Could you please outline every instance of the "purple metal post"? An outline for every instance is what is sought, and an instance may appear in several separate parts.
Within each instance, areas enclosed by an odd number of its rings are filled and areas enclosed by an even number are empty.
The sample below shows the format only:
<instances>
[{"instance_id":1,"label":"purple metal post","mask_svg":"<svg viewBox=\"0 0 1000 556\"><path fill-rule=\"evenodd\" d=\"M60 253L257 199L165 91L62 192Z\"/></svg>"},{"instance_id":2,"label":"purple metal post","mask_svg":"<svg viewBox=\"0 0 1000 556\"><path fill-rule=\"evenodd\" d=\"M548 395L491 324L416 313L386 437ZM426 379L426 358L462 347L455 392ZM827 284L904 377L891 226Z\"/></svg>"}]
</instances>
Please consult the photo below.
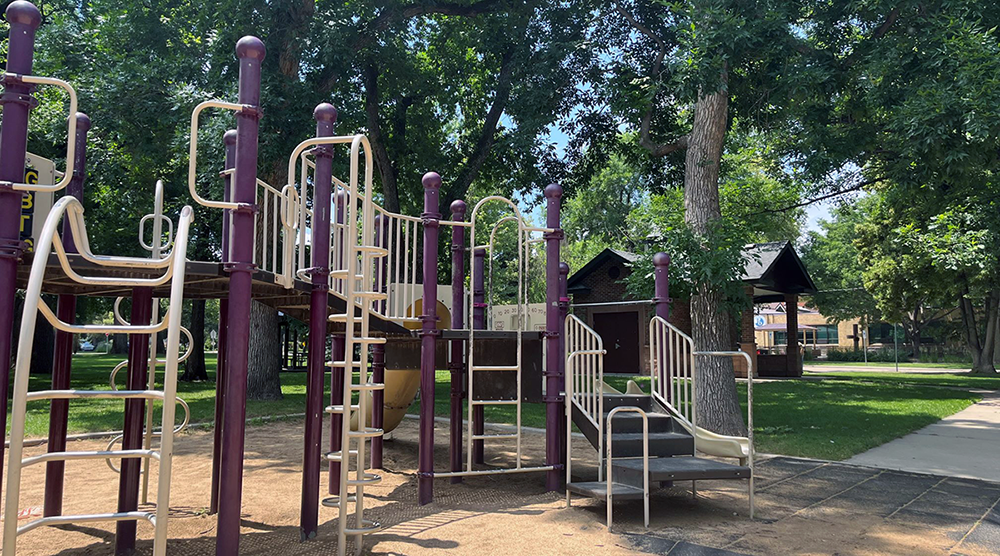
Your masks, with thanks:
<instances>
[{"instance_id":1,"label":"purple metal post","mask_svg":"<svg viewBox=\"0 0 1000 556\"><path fill-rule=\"evenodd\" d=\"M475 279L472 285L473 293L472 327L477 330L486 329L486 318L485 311L487 307L485 300L485 262L486 252L485 248L475 248L473 255L473 260ZM484 434L485 408L481 405L475 405L472 414L473 423L472 432L474 436ZM477 464L483 464L485 458L484 441L476 438L473 442L472 450L473 462ZM467 397L471 401L472 393L468 392Z\"/></svg>"},{"instance_id":2,"label":"purple metal post","mask_svg":"<svg viewBox=\"0 0 1000 556\"><path fill-rule=\"evenodd\" d=\"M561 369L560 360L564 356L560 351L560 316L561 310L559 306L560 288L560 242L563 236L560 226L560 199L562 195L562 188L557 184L550 184L543 190L546 199L547 227L555 231L545 233L546 247L546 362L545 367L546 387L544 399L546 406L546 464L556 468L547 473L546 484L547 490L552 491L559 489L562 476L560 448L563 444L561 437L562 427L560 423L564 422Z\"/></svg>"},{"instance_id":3,"label":"purple metal post","mask_svg":"<svg viewBox=\"0 0 1000 556\"><path fill-rule=\"evenodd\" d=\"M450 453L451 471L462 471L462 453L463 415L462 409L464 361L463 340L455 339L450 341L451 353L450 369L451 373L450 408ZM461 226L452 226L452 300L451 329L456 330L463 329L464 305L465 293L464 289L465 253L465 228ZM456 199L450 206L453 221L464 221L467 209L466 202ZM462 483L462 477L452 477L451 483Z\"/></svg>"},{"instance_id":4,"label":"purple metal post","mask_svg":"<svg viewBox=\"0 0 1000 556\"><path fill-rule=\"evenodd\" d=\"M6 19L10 26L6 72L3 82L5 91L0 97L2 109L2 125L0 129L0 190L0 361L4 372L0 372L0 430L6 430L9 387L12 333L15 315L15 299L18 261L22 251L20 232L22 194L9 184L24 182L26 146L29 110L37 103L30 95L35 87L22 83L14 74L31 74L32 69L35 32L41 21L41 14L35 6L23 0L16 0L6 7ZM4 446L0 444L0 461L4 460Z\"/></svg>"},{"instance_id":5,"label":"purple metal post","mask_svg":"<svg viewBox=\"0 0 1000 556\"><path fill-rule=\"evenodd\" d=\"M311 281L308 364L306 390L306 419L305 423L301 510L300 515L300 541L315 538L318 524L319 488L323 406L323 395L325 374L330 262L329 260L331 235L332 145L318 145L313 150L315 158L315 169L313 187L313 217L311 223L312 241L314 247L311 251ZM317 137L328 137L333 135L333 129L337 116L337 110L329 103L321 103L314 110Z\"/></svg>"},{"instance_id":6,"label":"purple metal post","mask_svg":"<svg viewBox=\"0 0 1000 556\"><path fill-rule=\"evenodd\" d=\"M653 256L654 274L654 301L655 315L669 322L670 306L671 301L669 297L669 269L670 259L669 255L663 252L658 252ZM660 364L657 370L660 374L658 378L660 384L665 385L663 389L667 402L671 402L671 385L665 382L669 380L669 345L665 341L660 343Z\"/></svg>"},{"instance_id":7,"label":"purple metal post","mask_svg":"<svg viewBox=\"0 0 1000 556\"><path fill-rule=\"evenodd\" d=\"M146 390L150 343L148 334L134 334L129 336L128 375L126 390ZM121 459L117 512L129 512L138 510L139 481L142 460L137 458ZM145 400L140 399L125 400L125 409L122 445L122 450L136 450L142 448L143 434L143 418L145 414ZM153 305L152 298L152 289L148 287L138 287L133 289L130 323L134 326L148 325L151 321ZM131 556L135 550L137 522L133 520L116 522L116 533L115 552L116 556Z\"/></svg>"},{"instance_id":8,"label":"purple metal post","mask_svg":"<svg viewBox=\"0 0 1000 556\"><path fill-rule=\"evenodd\" d=\"M227 360L229 299L220 299L218 342L216 374L216 392L214 422L214 430L211 495L209 513L214 514L218 512L223 420L225 405L226 379ZM225 157L223 170L230 170L235 167L235 159L237 130L228 130L224 135ZM229 240L231 211L227 209L223 212L222 227L222 263L229 263ZM224 201L229 202L231 198L232 175L223 171Z\"/></svg>"},{"instance_id":9,"label":"purple metal post","mask_svg":"<svg viewBox=\"0 0 1000 556\"><path fill-rule=\"evenodd\" d=\"M343 369L331 368L331 405L342 405L345 385ZM341 451L342 437L342 414L336 413L331 415L330 440L329 452ZM346 339L343 333L333 335L331 350L331 357L333 361L346 361ZM329 495L339 495L340 481L340 462L333 461L329 463L328 486ZM335 199L337 224L343 225L346 203L345 190L338 190ZM344 234L340 233L336 247L337 257L334 268L344 268L343 246Z\"/></svg>"},{"instance_id":10,"label":"purple metal post","mask_svg":"<svg viewBox=\"0 0 1000 556\"><path fill-rule=\"evenodd\" d=\"M423 292L422 305L420 407L418 455L418 504L423 505L430 503L433 498L435 373L436 338L439 334L436 327L437 289L437 270L439 227L439 191L441 184L441 177L433 171L423 175L422 184L424 188L423 237Z\"/></svg>"},{"instance_id":11,"label":"purple metal post","mask_svg":"<svg viewBox=\"0 0 1000 556\"><path fill-rule=\"evenodd\" d=\"M216 554L220 556L237 556L239 547L243 468L250 311L252 292L252 275L254 271L252 241L238 241L231 246L231 260L224 265L230 276L225 406L223 424ZM247 36L237 41L236 54L240 61L238 102L246 107L237 114L237 136L233 200L241 206L233 212L232 225L234 236L242 238L252 237L256 210L256 189L258 142L261 63L265 55L264 43L255 37Z\"/></svg>"},{"instance_id":12,"label":"purple metal post","mask_svg":"<svg viewBox=\"0 0 1000 556\"><path fill-rule=\"evenodd\" d=\"M56 330L55 338L51 386L53 390L65 390L70 388L71 364L73 354L74 334ZM83 201L83 187L86 175L86 136L91 124L89 117L79 111L75 116L77 120L74 168L73 176L67 187L67 194ZM46 473L43 516L61 516L63 495L65 461L51 461L46 463ZM48 439L48 452L61 452L65 450L68 419L68 400L52 400L50 404L50 421ZM76 296L64 294L58 297L57 317L64 322L73 323L75 319L76 307ZM77 252L68 219L64 219L62 231L62 241L67 252L73 253Z\"/></svg>"},{"instance_id":13,"label":"purple metal post","mask_svg":"<svg viewBox=\"0 0 1000 556\"><path fill-rule=\"evenodd\" d=\"M372 382L385 384L385 344L373 344L372 349ZM384 423L384 405L385 393L383 389L372 391L371 427L381 429ZM374 218L375 228L375 244L384 248L388 246L389 220L378 213ZM371 444L370 464L373 469L381 469L383 458L383 435L372 437ZM376 291L387 292L387 265L386 256L378 259L376 267L378 271L376 285ZM378 302L382 310L386 309L387 302L383 300Z\"/></svg>"},{"instance_id":14,"label":"purple metal post","mask_svg":"<svg viewBox=\"0 0 1000 556\"><path fill-rule=\"evenodd\" d=\"M559 362L560 386L559 384L560 392L565 392L566 339L564 334L565 328L565 321L568 314L569 307L568 286L568 277L570 270L569 265L565 262L560 262L559 267L559 329L561 333L559 337L559 351L560 357ZM566 446L567 439L570 432L566 428L566 423L564 419L560 421L560 437L561 441L560 450L560 462L565 466L567 453Z\"/></svg>"}]
</instances>

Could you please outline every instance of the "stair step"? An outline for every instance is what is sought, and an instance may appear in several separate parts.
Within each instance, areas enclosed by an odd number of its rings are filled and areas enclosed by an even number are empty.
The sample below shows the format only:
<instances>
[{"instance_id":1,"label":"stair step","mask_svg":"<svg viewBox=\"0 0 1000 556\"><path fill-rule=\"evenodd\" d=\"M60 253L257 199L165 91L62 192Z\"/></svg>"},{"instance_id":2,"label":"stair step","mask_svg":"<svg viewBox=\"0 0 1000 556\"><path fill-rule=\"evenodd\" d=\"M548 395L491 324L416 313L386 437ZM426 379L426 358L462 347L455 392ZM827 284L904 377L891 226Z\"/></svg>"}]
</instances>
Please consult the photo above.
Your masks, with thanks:
<instances>
[{"instance_id":1,"label":"stair step","mask_svg":"<svg viewBox=\"0 0 1000 556\"><path fill-rule=\"evenodd\" d=\"M686 456L684 457L672 457L650 458L649 463L649 479L650 483L667 481L745 479L750 477L751 471L749 467L730 464L706 458ZM641 488L643 471L643 462L641 457L628 459L617 460L612 463L613 481Z\"/></svg>"},{"instance_id":2,"label":"stair step","mask_svg":"<svg viewBox=\"0 0 1000 556\"><path fill-rule=\"evenodd\" d=\"M615 407L624 406L637 407L648 412L652 409L652 398L648 395L607 394L603 395L603 408L606 413Z\"/></svg>"},{"instance_id":3,"label":"stair step","mask_svg":"<svg viewBox=\"0 0 1000 556\"><path fill-rule=\"evenodd\" d=\"M641 415L630 412L628 413L620 413L615 416L612 422L612 433L641 433L643 426L643 420ZM678 425L676 425L674 419L669 415L663 413L647 412L650 433L658 432L681 432L682 428ZM605 424L608 421L606 413L605 415Z\"/></svg>"},{"instance_id":4,"label":"stair step","mask_svg":"<svg viewBox=\"0 0 1000 556\"><path fill-rule=\"evenodd\" d=\"M589 482L569 483L566 487L568 491L581 495L603 500L607 498L607 482L598 482ZM643 497L643 491L641 487L637 488L629 485L612 482L612 492L613 500L641 500Z\"/></svg>"},{"instance_id":5,"label":"stair step","mask_svg":"<svg viewBox=\"0 0 1000 556\"><path fill-rule=\"evenodd\" d=\"M694 442L692 437L686 433L668 432L649 433L649 457L673 456L678 455L691 455L694 450ZM643 452L643 433L614 433L612 443L613 457L641 457Z\"/></svg>"}]
</instances>

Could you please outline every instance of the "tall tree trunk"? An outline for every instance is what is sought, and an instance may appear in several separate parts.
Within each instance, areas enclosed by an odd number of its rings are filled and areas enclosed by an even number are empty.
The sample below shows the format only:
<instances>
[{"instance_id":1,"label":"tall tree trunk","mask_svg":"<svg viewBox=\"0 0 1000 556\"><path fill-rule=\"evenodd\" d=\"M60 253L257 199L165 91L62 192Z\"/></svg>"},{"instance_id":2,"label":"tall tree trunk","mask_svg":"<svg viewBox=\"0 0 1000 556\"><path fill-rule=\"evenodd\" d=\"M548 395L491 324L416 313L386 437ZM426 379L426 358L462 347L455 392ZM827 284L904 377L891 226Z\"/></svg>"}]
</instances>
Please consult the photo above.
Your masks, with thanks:
<instances>
[{"instance_id":1,"label":"tall tree trunk","mask_svg":"<svg viewBox=\"0 0 1000 556\"><path fill-rule=\"evenodd\" d=\"M127 355L128 351L128 334L113 334L110 338L111 342L110 351L111 354Z\"/></svg>"},{"instance_id":2,"label":"tall tree trunk","mask_svg":"<svg viewBox=\"0 0 1000 556\"><path fill-rule=\"evenodd\" d=\"M250 332L247 398L255 400L276 400L282 398L280 381L281 359L281 347L278 311L253 300L250 315Z\"/></svg>"},{"instance_id":3,"label":"tall tree trunk","mask_svg":"<svg viewBox=\"0 0 1000 556\"><path fill-rule=\"evenodd\" d=\"M190 330L193 344L191 354L185 362L185 369L180 379L184 381L207 381L208 377L205 362L205 309L206 301L202 299L194 299L191 306Z\"/></svg>"},{"instance_id":4,"label":"tall tree trunk","mask_svg":"<svg viewBox=\"0 0 1000 556\"><path fill-rule=\"evenodd\" d=\"M700 96L695 107L693 127L688 139L685 163L685 220L693 231L704 236L708 234L714 222L721 218L718 186L720 162L727 124L727 91L723 80L721 90ZM701 357L698 362L697 417L699 425L713 431L728 435L746 435L746 430L737 396L735 377L731 358L715 357ZM691 301L692 335L697 350L731 350L730 325L724 305L725 295L720 289L709 284L701 284Z\"/></svg>"},{"instance_id":5,"label":"tall tree trunk","mask_svg":"<svg viewBox=\"0 0 1000 556\"><path fill-rule=\"evenodd\" d=\"M54 355L53 347L55 340L55 330L48 321L40 313L36 318L34 330L34 342L32 346L32 353L30 365L30 374L50 374L52 371Z\"/></svg>"},{"instance_id":6,"label":"tall tree trunk","mask_svg":"<svg viewBox=\"0 0 1000 556\"><path fill-rule=\"evenodd\" d=\"M980 331L976 316L975 306L967 295L967 289L959 301L964 335L973 361L972 372L976 374L993 374L997 372L993 360L999 323L998 314L1000 307L1000 290L994 290L990 292L985 301L983 320L986 324L984 330Z\"/></svg>"}]
</instances>

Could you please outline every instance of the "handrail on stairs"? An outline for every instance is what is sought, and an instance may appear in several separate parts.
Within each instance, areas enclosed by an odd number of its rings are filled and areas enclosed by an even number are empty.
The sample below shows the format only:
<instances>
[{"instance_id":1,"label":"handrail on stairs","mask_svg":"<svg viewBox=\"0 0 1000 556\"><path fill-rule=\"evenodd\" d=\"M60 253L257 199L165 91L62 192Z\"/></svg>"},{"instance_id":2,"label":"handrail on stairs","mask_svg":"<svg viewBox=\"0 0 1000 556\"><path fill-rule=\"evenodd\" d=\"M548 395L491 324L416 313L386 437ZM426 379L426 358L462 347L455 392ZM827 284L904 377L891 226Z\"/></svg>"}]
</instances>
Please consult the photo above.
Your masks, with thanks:
<instances>
[{"instance_id":1,"label":"handrail on stairs","mask_svg":"<svg viewBox=\"0 0 1000 556\"><path fill-rule=\"evenodd\" d=\"M613 491L612 480L612 469L613 455L612 446L613 442L612 427L613 417L621 412L632 412L641 414L643 422L643 488L644 522L645 527L649 528L649 449L648 416L646 412L640 408L629 406L620 406L612 409L607 418L608 431L607 440L607 453L606 460L607 468L606 483L607 527L611 532L612 522Z\"/></svg>"}]
</instances>

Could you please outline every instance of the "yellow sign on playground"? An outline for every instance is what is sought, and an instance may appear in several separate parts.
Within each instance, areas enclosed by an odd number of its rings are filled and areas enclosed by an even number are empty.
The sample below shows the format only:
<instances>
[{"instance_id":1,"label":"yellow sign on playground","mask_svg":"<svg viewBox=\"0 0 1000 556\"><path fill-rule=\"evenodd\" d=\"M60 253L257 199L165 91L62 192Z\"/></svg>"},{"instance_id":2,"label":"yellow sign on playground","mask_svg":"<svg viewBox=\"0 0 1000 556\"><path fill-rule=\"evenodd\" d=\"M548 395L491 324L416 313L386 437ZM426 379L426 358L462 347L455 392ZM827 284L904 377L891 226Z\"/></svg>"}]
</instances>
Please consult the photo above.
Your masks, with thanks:
<instances>
[{"instance_id":1,"label":"yellow sign on playground","mask_svg":"<svg viewBox=\"0 0 1000 556\"><path fill-rule=\"evenodd\" d=\"M27 191L22 198L22 204L20 228L20 239L28 245L28 252L34 249L34 239L39 235L53 203L54 196L53 192L45 192ZM24 183L48 185L56 183L56 171L54 162L34 154L28 153L26 154Z\"/></svg>"}]
</instances>

